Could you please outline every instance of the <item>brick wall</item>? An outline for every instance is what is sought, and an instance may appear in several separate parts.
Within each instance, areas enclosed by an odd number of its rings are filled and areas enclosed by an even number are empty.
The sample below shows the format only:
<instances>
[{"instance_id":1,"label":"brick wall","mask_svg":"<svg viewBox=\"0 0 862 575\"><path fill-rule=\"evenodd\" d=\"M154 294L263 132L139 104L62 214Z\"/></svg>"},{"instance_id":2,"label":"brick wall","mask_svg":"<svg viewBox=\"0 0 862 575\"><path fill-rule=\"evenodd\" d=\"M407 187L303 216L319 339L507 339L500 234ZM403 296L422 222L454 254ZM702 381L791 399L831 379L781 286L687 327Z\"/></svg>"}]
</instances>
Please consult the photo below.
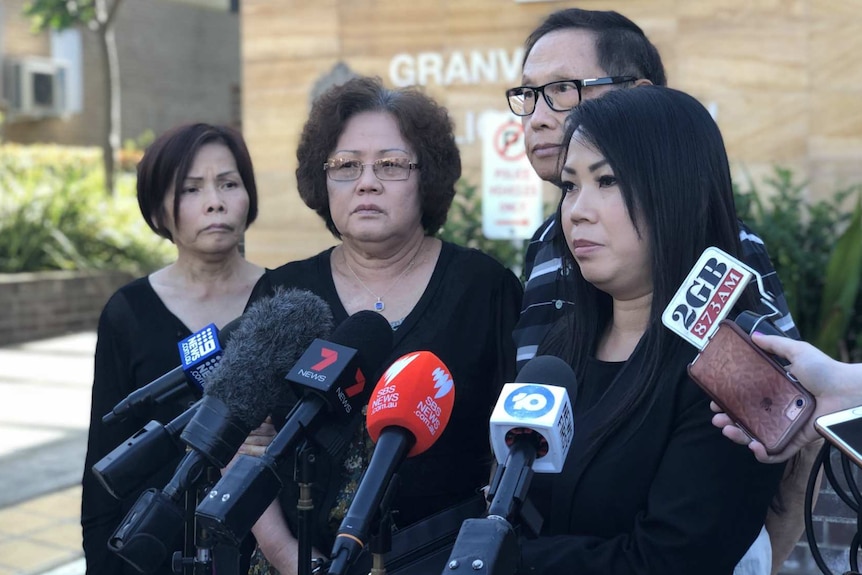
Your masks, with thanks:
<instances>
[{"instance_id":1,"label":"brick wall","mask_svg":"<svg viewBox=\"0 0 862 575\"><path fill-rule=\"evenodd\" d=\"M812 513L813 533L820 553L828 567L833 573L840 574L849 571L849 550L852 539L857 530L857 515L837 494L824 474L819 495ZM804 534L780 571L778 575L808 575L822 572L817 566L808 545L807 538ZM841 488L845 493L849 493L843 470L839 451L833 447L830 456L832 469ZM850 469L856 483L862 485L862 471L851 462Z\"/></svg>"},{"instance_id":2,"label":"brick wall","mask_svg":"<svg viewBox=\"0 0 862 575\"><path fill-rule=\"evenodd\" d=\"M108 298L116 289L132 279L128 274L119 272L56 272L0 274L0 337L0 346L8 344L61 335L68 333L96 328L100 312Z\"/></svg>"}]
</instances>

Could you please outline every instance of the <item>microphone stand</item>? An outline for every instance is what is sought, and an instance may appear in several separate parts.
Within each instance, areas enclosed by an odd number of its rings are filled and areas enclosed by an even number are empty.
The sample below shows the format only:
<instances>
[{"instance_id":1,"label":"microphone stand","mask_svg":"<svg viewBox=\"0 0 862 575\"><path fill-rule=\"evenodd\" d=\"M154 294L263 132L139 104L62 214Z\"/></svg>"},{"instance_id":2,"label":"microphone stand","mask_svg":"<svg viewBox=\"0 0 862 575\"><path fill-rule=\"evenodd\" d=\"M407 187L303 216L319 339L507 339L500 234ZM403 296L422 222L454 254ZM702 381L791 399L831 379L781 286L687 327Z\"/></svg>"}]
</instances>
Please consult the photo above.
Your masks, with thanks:
<instances>
[{"instance_id":1,"label":"microphone stand","mask_svg":"<svg viewBox=\"0 0 862 575\"><path fill-rule=\"evenodd\" d=\"M498 465L487 496L491 502L486 518L468 519L463 522L443 574L448 575L463 573L474 575L515 575L520 561L520 554L514 522L524 526L531 534L536 535L540 532L543 520L538 511L527 498L533 472L531 468L536 456L536 446L530 439L513 442L509 456L504 465ZM506 473L507 468L520 471Z\"/></svg>"},{"instance_id":2,"label":"microphone stand","mask_svg":"<svg viewBox=\"0 0 862 575\"><path fill-rule=\"evenodd\" d=\"M303 441L296 449L296 459L294 471L294 479L299 487L299 495L297 503L297 520L298 560L297 575L312 575L312 533L313 511L314 507L311 489L315 475L316 452L308 441Z\"/></svg>"},{"instance_id":3,"label":"microphone stand","mask_svg":"<svg viewBox=\"0 0 862 575\"><path fill-rule=\"evenodd\" d=\"M195 511L198 504L215 484L220 476L219 470L213 466L207 465L199 480L184 493L184 501L185 533L183 551L174 553L172 560L173 571L185 575L213 575L213 551L216 541L208 529L200 526L195 517Z\"/></svg>"},{"instance_id":4,"label":"microphone stand","mask_svg":"<svg viewBox=\"0 0 862 575\"><path fill-rule=\"evenodd\" d=\"M382 512L379 522L377 532L369 538L369 550L372 554L372 564L369 575L386 575L387 571L385 564L385 554L391 551L392 541L392 521L391 512L387 506Z\"/></svg>"}]
</instances>

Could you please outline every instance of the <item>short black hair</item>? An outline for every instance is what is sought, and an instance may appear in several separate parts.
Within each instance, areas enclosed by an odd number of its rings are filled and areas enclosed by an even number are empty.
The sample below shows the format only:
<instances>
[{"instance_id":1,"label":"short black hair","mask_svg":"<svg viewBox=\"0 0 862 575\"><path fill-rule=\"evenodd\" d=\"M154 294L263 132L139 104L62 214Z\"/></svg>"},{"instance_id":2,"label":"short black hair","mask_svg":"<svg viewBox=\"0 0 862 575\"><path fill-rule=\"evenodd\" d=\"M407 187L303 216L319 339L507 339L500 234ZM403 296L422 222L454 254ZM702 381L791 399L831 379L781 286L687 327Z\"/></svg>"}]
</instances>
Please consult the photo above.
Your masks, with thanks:
<instances>
[{"instance_id":1,"label":"short black hair","mask_svg":"<svg viewBox=\"0 0 862 575\"><path fill-rule=\"evenodd\" d=\"M231 152L249 199L246 230L257 217L258 201L252 161L246 145L240 133L230 127L198 123L177 126L160 135L146 150L137 167L137 199L143 217L153 232L172 241L171 233L165 225L163 203L170 190L174 189L174 225L178 223L180 191L199 149L206 144L217 143L225 145Z\"/></svg>"},{"instance_id":2,"label":"short black hair","mask_svg":"<svg viewBox=\"0 0 862 575\"><path fill-rule=\"evenodd\" d=\"M631 76L649 80L653 85L666 86L667 82L665 71L659 52L646 36L641 28L628 18L614 11L599 11L570 8L557 11L548 16L528 37L525 43L524 64L537 41L548 33L569 29L581 29L590 31L596 35L596 50L599 64L610 76Z\"/></svg>"}]
</instances>

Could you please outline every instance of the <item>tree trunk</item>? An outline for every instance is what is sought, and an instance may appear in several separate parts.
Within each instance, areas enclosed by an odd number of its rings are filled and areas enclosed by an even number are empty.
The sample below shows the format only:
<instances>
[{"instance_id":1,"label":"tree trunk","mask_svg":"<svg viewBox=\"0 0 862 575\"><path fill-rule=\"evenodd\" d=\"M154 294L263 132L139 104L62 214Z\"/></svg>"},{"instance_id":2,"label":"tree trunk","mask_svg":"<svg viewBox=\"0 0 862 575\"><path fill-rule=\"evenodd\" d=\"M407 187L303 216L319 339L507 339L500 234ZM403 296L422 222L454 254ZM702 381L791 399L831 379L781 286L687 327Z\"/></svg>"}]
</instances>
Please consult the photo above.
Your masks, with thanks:
<instances>
[{"instance_id":1,"label":"tree trunk","mask_svg":"<svg viewBox=\"0 0 862 575\"><path fill-rule=\"evenodd\" d=\"M97 3L99 15L98 19L99 25L98 32L102 57L102 66L104 82L104 100L106 104L103 115L103 131L102 138L103 160L105 172L105 189L107 195L113 196L115 192L115 164L120 148L121 126L121 99L120 72L114 27L114 16L122 0L115 0L109 12L104 0Z\"/></svg>"}]
</instances>

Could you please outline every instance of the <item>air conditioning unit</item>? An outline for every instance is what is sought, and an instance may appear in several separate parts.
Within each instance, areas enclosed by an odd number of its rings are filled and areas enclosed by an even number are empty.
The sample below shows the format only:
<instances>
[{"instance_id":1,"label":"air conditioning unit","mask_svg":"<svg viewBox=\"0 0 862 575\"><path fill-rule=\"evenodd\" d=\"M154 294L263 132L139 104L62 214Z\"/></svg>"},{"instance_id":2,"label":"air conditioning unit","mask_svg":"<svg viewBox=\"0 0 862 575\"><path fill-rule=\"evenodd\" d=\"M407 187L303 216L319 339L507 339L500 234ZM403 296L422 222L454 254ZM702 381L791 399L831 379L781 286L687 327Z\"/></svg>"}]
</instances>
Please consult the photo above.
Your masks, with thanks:
<instances>
[{"instance_id":1,"label":"air conditioning unit","mask_svg":"<svg viewBox=\"0 0 862 575\"><path fill-rule=\"evenodd\" d=\"M5 58L3 65L3 95L8 105L9 120L21 118L34 119L62 116L66 111L67 70L65 64L48 58L34 57Z\"/></svg>"}]
</instances>

